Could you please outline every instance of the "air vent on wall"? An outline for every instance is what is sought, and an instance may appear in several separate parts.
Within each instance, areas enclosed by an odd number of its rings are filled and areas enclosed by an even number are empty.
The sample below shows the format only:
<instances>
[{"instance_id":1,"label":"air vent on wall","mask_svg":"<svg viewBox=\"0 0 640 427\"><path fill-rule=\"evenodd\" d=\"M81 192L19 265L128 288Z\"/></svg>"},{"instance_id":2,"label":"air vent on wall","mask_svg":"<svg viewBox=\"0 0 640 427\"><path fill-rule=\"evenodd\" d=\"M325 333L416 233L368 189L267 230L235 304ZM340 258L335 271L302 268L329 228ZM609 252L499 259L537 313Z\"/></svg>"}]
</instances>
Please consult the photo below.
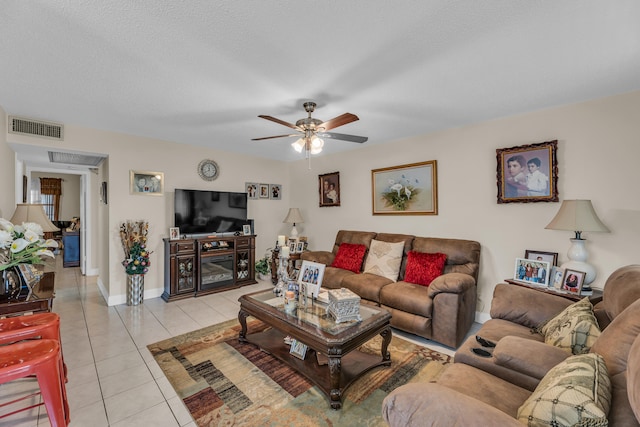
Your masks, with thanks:
<instances>
[{"instance_id":1,"label":"air vent on wall","mask_svg":"<svg viewBox=\"0 0 640 427\"><path fill-rule=\"evenodd\" d=\"M62 124L22 118L13 116L9 116L9 133L28 135L41 137L51 139L60 140L64 140L64 128Z\"/></svg>"},{"instance_id":2,"label":"air vent on wall","mask_svg":"<svg viewBox=\"0 0 640 427\"><path fill-rule=\"evenodd\" d=\"M107 157L105 156L84 154L75 153L57 152L48 151L48 154L50 162L55 163L69 164L73 165L90 166L97 166Z\"/></svg>"}]
</instances>

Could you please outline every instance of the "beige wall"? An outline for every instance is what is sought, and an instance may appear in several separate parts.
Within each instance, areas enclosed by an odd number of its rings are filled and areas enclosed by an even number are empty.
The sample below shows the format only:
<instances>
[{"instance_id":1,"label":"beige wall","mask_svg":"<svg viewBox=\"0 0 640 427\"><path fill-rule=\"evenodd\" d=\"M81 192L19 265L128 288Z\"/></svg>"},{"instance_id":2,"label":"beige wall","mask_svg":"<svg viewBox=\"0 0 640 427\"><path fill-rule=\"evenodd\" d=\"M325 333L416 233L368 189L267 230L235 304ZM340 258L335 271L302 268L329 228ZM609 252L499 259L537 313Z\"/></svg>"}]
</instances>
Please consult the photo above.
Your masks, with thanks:
<instances>
[{"instance_id":1,"label":"beige wall","mask_svg":"<svg viewBox=\"0 0 640 427\"><path fill-rule=\"evenodd\" d=\"M482 245L478 310L488 314L493 289L496 283L513 276L514 258L523 256L526 249L559 252L559 262L564 262L573 233L543 229L558 211L560 203L496 204L496 149L558 139L559 187L560 199L591 199L598 214L612 233L584 233L590 257L598 272L594 287L603 287L606 278L615 268L640 261L640 199L637 192L640 187L639 161L640 157L640 92L628 94L512 117L403 140L390 145L372 145L338 155L312 158L312 171L303 160L292 165L291 175L296 181L291 204L301 206L305 220L301 233L309 236L311 248L329 250L338 229L368 230L478 240ZM371 216L371 169L407 164L427 160L438 160L439 215L435 216ZM340 171L341 207L318 207L318 174Z\"/></svg>"},{"instance_id":2,"label":"beige wall","mask_svg":"<svg viewBox=\"0 0 640 427\"><path fill-rule=\"evenodd\" d=\"M80 217L80 175L58 173L44 172L31 172L31 180L37 180L43 177L54 178L58 178L62 179L62 193L60 201L60 207L59 220L71 220L71 218L75 216ZM29 181L29 185L31 185L31 181Z\"/></svg>"},{"instance_id":3,"label":"beige wall","mask_svg":"<svg viewBox=\"0 0 640 427\"><path fill-rule=\"evenodd\" d=\"M6 143L7 127L7 116L4 110L0 106L0 218L10 219L13 214L16 205L15 194L15 155L13 151Z\"/></svg>"}]
</instances>

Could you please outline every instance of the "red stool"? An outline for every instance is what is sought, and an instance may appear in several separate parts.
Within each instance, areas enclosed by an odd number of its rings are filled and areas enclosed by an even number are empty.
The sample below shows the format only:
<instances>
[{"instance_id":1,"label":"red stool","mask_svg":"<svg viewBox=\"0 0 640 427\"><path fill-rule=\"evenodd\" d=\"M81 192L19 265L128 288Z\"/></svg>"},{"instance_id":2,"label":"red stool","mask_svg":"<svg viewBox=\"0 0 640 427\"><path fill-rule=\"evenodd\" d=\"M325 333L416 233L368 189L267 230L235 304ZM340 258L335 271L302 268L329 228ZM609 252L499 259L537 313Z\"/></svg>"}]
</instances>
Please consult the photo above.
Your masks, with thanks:
<instances>
[{"instance_id":1,"label":"red stool","mask_svg":"<svg viewBox=\"0 0 640 427\"><path fill-rule=\"evenodd\" d=\"M58 314L49 312L45 313L39 313L8 318L4 319L0 319L0 345L15 343L22 340L42 338L43 339L52 339L60 342L60 318ZM67 383L67 369L63 359L63 369L65 381ZM62 349L60 349L61 354L62 356Z\"/></svg>"},{"instance_id":2,"label":"red stool","mask_svg":"<svg viewBox=\"0 0 640 427\"><path fill-rule=\"evenodd\" d=\"M41 339L33 341L25 341L0 347L0 385L5 383L29 376L36 376L44 402L14 411L10 413L0 416L2 418L44 404L52 427L59 427L68 426L70 419L65 387L63 379L61 354L59 340ZM0 407L9 405L33 395L29 395L0 405Z\"/></svg>"}]
</instances>

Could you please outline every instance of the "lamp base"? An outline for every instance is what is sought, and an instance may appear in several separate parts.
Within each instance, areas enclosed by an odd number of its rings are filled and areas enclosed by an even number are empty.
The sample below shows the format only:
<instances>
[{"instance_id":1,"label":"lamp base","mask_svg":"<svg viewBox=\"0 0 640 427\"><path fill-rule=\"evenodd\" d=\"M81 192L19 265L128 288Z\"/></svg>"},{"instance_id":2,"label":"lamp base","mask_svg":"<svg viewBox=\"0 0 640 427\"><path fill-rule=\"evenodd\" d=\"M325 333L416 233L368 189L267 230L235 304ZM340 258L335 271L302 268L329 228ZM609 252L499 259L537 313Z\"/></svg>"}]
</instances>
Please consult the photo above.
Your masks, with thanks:
<instances>
[{"instance_id":1,"label":"lamp base","mask_svg":"<svg viewBox=\"0 0 640 427\"><path fill-rule=\"evenodd\" d=\"M295 223L292 227L290 235L291 238L296 239L297 239L298 235L298 232L296 228Z\"/></svg>"},{"instance_id":2,"label":"lamp base","mask_svg":"<svg viewBox=\"0 0 640 427\"><path fill-rule=\"evenodd\" d=\"M588 255L585 245L586 239L571 239L572 245L567 254L569 261L561 265L561 268L580 271L586 273L585 279L583 283L583 289L587 290L591 287L584 285L588 285L594 281L596 277L596 270L592 265L586 262Z\"/></svg>"}]
</instances>

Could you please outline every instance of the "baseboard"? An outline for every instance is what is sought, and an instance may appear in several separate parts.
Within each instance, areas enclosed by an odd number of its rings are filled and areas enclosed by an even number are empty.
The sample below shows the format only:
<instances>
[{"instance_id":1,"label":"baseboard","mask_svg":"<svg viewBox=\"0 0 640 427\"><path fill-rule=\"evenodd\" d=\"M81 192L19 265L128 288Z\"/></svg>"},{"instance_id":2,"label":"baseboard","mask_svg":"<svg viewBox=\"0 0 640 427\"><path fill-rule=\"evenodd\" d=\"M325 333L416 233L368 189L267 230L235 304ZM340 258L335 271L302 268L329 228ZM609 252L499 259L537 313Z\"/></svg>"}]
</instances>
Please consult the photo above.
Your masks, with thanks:
<instances>
[{"instance_id":1,"label":"baseboard","mask_svg":"<svg viewBox=\"0 0 640 427\"><path fill-rule=\"evenodd\" d=\"M476 312L475 315L475 322L480 323L484 323L490 319L491 318L489 313L480 312Z\"/></svg>"},{"instance_id":2,"label":"baseboard","mask_svg":"<svg viewBox=\"0 0 640 427\"><path fill-rule=\"evenodd\" d=\"M126 294L117 295L105 297L108 306L121 305L126 304L127 300L126 299ZM148 299L157 298L161 296L163 292L163 288L157 288L155 289L145 290L143 299Z\"/></svg>"}]
</instances>

